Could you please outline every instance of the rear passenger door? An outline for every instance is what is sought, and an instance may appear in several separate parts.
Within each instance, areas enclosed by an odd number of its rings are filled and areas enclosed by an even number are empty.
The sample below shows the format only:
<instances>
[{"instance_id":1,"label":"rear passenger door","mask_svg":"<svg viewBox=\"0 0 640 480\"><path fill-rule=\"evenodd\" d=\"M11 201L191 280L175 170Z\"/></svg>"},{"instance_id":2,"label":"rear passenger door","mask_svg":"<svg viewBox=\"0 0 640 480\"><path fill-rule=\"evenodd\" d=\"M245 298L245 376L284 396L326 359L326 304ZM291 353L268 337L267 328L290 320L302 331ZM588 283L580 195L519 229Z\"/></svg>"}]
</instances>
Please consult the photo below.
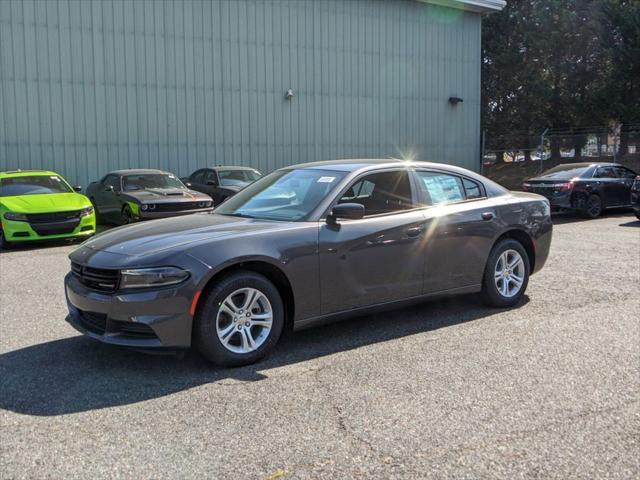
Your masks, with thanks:
<instances>
[{"instance_id":1,"label":"rear passenger door","mask_svg":"<svg viewBox=\"0 0 640 480\"><path fill-rule=\"evenodd\" d=\"M426 221L423 293L432 293L477 285L481 283L486 262L494 239L498 232L495 207L492 200L487 199L484 185L473 179L447 172L430 170L417 170L415 174L421 195L421 202L426 207L423 211Z\"/></svg>"}]
</instances>

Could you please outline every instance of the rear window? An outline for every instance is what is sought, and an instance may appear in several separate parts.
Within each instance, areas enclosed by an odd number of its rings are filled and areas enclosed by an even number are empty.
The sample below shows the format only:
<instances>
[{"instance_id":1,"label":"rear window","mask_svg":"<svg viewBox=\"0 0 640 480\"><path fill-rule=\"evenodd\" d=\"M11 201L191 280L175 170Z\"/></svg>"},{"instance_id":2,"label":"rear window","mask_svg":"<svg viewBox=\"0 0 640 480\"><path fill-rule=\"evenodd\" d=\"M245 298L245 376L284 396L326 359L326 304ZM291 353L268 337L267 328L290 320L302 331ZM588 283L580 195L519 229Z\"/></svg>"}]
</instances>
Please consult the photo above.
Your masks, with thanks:
<instances>
[{"instance_id":1,"label":"rear window","mask_svg":"<svg viewBox=\"0 0 640 480\"><path fill-rule=\"evenodd\" d=\"M0 181L0 197L24 195L46 194L67 193L72 192L71 188L58 175L35 175L33 176L24 176L5 178Z\"/></svg>"},{"instance_id":2,"label":"rear window","mask_svg":"<svg viewBox=\"0 0 640 480\"><path fill-rule=\"evenodd\" d=\"M559 165L547 171L542 174L541 177L548 178L569 178L580 177L591 167L587 166L565 165Z\"/></svg>"}]
</instances>

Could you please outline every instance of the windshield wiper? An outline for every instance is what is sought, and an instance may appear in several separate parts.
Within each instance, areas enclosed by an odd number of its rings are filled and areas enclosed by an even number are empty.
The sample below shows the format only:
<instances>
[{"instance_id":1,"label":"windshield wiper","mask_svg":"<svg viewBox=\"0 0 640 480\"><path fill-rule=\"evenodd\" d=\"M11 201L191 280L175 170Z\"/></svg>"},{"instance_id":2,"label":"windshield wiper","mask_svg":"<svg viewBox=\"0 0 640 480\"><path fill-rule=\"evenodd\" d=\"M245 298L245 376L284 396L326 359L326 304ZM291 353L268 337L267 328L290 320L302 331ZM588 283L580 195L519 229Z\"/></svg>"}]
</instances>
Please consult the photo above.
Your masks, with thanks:
<instances>
[{"instance_id":1,"label":"windshield wiper","mask_svg":"<svg viewBox=\"0 0 640 480\"><path fill-rule=\"evenodd\" d=\"M222 215L238 217L243 218L248 218L253 219L257 218L257 217L242 213L238 212L234 212L236 213L226 213L222 214Z\"/></svg>"}]
</instances>

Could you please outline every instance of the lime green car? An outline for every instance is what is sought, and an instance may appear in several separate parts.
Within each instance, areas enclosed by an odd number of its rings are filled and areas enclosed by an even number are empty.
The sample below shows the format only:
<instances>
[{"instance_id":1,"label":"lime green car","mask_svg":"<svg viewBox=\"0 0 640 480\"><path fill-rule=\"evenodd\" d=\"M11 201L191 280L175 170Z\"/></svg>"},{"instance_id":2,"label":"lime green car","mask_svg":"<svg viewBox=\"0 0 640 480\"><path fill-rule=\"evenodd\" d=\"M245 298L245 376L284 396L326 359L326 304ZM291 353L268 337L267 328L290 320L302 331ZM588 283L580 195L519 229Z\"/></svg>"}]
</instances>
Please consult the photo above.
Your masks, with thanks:
<instances>
[{"instance_id":1,"label":"lime green car","mask_svg":"<svg viewBox=\"0 0 640 480\"><path fill-rule=\"evenodd\" d=\"M96 221L94 210L90 201L87 197L79 193L80 187L72 188L60 175L50 171L14 171L12 172L0 172L0 248L5 248L12 243L78 237L89 237L95 233Z\"/></svg>"}]
</instances>

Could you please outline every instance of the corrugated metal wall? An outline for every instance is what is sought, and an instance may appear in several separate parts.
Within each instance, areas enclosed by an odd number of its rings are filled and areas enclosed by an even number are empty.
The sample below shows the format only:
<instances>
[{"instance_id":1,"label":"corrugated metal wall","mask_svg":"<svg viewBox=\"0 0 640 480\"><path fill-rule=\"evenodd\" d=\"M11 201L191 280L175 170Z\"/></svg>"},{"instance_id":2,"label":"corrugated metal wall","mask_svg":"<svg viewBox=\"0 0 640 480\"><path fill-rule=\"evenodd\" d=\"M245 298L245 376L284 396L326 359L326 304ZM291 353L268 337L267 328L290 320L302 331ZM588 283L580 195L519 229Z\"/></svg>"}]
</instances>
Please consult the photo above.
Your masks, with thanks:
<instances>
[{"instance_id":1,"label":"corrugated metal wall","mask_svg":"<svg viewBox=\"0 0 640 480\"><path fill-rule=\"evenodd\" d=\"M293 163L333 158L398 156L412 152L419 158L450 162L475 169L479 157L480 16L409 0L281 0L183 1L127 0L0 0L0 170L36 168L56 169L74 183L86 184L114 168L159 167L183 175L207 164L252 165L266 172ZM453 94L465 100L455 108L447 100ZM290 87L296 94L290 102L283 97Z\"/></svg>"}]
</instances>

